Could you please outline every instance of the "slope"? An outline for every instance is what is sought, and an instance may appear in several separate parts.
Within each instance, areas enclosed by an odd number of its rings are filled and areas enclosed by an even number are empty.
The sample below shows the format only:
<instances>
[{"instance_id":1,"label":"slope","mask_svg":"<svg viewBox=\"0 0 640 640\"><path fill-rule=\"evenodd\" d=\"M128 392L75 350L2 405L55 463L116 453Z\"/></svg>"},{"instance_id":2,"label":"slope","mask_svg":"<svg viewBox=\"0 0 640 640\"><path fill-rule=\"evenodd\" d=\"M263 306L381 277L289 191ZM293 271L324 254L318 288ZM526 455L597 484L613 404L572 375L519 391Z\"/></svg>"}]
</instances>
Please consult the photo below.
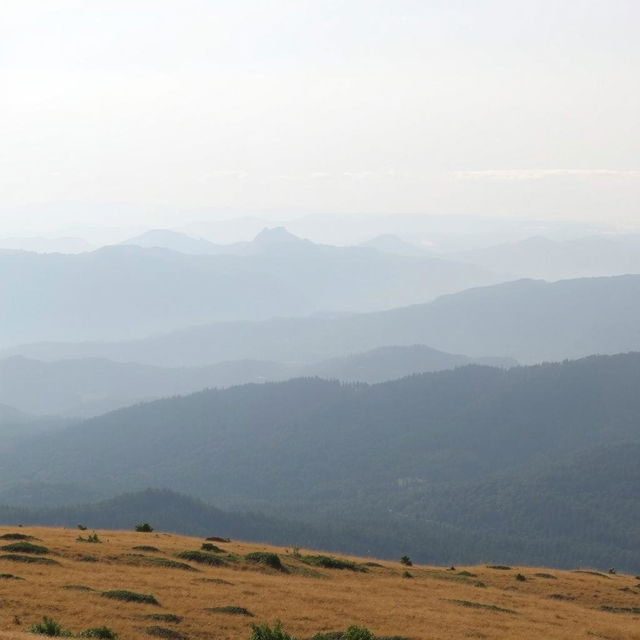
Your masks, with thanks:
<instances>
[{"instance_id":1,"label":"slope","mask_svg":"<svg viewBox=\"0 0 640 640\"><path fill-rule=\"evenodd\" d=\"M155 637L201 640L211 637L212 629L220 640L248 639L252 623L272 625L279 618L285 630L301 640L313 637L339 639L346 628L353 624L368 628L379 639L445 640L455 636L512 639L571 640L588 636L633 640L637 637L637 579L629 575L555 571L530 567L459 566L450 570L434 566L413 566L408 573L402 564L357 557L339 557L334 560L352 568L339 570L311 565L318 553L305 549L295 550L237 542L214 542L219 551L206 554L214 566L180 557L186 551L197 552L204 541L168 533L97 530L98 543L90 544L78 540L78 531L28 526L18 532L33 539L46 552L34 558L51 564L19 563L0 556L5 579L0 580L0 593L7 612L0 621L3 637L12 638L47 615L73 633L106 625L121 637L133 639ZM254 562L251 558L269 558L278 569ZM135 602L135 594L146 594L146 601ZM15 534L17 530L3 528L2 533Z\"/></svg>"}]
</instances>

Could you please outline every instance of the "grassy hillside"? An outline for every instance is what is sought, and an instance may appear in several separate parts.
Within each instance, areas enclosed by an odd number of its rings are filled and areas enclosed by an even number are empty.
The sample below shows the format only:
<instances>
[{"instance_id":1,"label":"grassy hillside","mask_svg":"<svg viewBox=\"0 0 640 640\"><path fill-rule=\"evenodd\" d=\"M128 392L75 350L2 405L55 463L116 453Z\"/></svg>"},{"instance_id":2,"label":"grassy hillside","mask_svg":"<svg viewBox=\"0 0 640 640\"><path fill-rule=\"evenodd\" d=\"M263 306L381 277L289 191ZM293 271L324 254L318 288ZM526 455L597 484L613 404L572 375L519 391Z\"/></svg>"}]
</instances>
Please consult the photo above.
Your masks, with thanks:
<instances>
[{"instance_id":1,"label":"grassy hillside","mask_svg":"<svg viewBox=\"0 0 640 640\"><path fill-rule=\"evenodd\" d=\"M0 597L3 603L0 638L33 638L38 636L22 633L48 616L73 633L106 625L124 639L142 638L248 640L251 624L270 624L279 618L285 630L302 640L321 632L343 631L351 625L366 627L379 638L400 637L415 640L447 640L454 638L569 640L588 637L627 640L640 639L639 577L617 574L499 566L453 567L409 566L366 558L329 556L293 547L281 548L235 542L209 541L216 549L202 552L204 540L163 533L140 533L127 531L0 527L0 534L31 536L27 541L0 539ZM26 553L25 541L40 548L37 553ZM99 542L80 541L95 534ZM318 638L339 638L338 634Z\"/></svg>"}]
</instances>

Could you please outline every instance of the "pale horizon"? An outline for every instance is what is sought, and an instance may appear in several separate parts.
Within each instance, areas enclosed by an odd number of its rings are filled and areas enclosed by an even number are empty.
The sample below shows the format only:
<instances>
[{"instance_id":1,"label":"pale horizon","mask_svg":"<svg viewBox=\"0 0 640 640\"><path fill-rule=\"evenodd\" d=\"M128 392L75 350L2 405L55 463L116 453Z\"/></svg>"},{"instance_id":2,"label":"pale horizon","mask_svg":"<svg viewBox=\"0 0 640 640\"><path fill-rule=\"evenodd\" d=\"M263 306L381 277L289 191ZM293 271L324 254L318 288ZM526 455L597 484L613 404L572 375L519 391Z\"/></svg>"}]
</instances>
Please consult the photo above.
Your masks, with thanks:
<instances>
[{"instance_id":1,"label":"pale horizon","mask_svg":"<svg viewBox=\"0 0 640 640\"><path fill-rule=\"evenodd\" d=\"M154 228L193 222L196 208L217 212L212 217L255 215L283 219L315 212L382 215L414 213L600 223L627 228L639 225L640 173L638 162L640 95L640 45L634 32L640 18L640 5L630 0L616 0L610 3L490 0L481 7L471 1L387 3L356 0L344 3L278 2L96 2L22 0L2 4L0 76L8 94L1 106L0 236L23 235L40 226L47 234L85 226L112 227L129 218L133 226ZM63 202L79 203L82 213L55 212ZM101 208L101 203L127 203L123 210ZM43 203L50 207L45 220L35 212Z\"/></svg>"}]
</instances>

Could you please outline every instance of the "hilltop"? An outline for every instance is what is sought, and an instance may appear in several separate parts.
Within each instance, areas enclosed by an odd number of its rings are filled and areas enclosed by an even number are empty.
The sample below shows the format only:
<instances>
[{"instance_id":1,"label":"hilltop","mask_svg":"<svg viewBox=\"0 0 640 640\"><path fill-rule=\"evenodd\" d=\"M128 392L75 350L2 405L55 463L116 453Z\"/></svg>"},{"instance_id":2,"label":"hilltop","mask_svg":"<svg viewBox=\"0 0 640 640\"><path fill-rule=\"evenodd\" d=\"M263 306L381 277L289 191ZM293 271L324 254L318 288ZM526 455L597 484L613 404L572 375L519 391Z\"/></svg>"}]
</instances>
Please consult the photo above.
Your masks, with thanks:
<instances>
[{"instance_id":1,"label":"hilltop","mask_svg":"<svg viewBox=\"0 0 640 640\"><path fill-rule=\"evenodd\" d=\"M585 637L627 639L637 638L640 586L637 577L584 570L563 571L525 567L490 566L454 567L413 566L361 557L340 557L294 547L285 548L216 539L207 541L168 533L31 527L13 528L0 527L0 596L3 602L0 638L35 638L23 632L47 615L72 633L106 625L123 639L146 638L248 640L251 623L271 625L278 618L285 630L300 640L309 638L336 639L350 625L366 627L380 639L443 640L458 638L567 640Z\"/></svg>"}]
</instances>

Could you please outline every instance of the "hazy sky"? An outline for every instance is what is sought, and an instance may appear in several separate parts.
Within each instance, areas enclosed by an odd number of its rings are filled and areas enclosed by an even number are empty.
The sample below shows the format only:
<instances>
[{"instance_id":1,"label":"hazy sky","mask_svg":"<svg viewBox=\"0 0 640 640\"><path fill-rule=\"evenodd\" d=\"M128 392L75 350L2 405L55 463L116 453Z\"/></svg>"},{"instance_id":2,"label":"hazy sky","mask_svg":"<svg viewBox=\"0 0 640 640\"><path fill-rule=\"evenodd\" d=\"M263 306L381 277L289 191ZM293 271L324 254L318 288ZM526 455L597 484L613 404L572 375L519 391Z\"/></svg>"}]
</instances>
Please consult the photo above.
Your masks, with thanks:
<instances>
[{"instance_id":1,"label":"hazy sky","mask_svg":"<svg viewBox=\"0 0 640 640\"><path fill-rule=\"evenodd\" d=\"M117 208L92 209L91 203L114 202L166 206L170 212L159 218L142 207L137 222L178 223L181 208L208 207L235 212L265 211L410 212L530 216L639 222L640 182L640 2L636 0L147 0L3 0L0 4L0 203L2 231L20 231L22 224L11 209L30 203L73 201L88 205L66 217L104 224L117 221ZM50 215L67 222L64 212Z\"/></svg>"}]
</instances>

